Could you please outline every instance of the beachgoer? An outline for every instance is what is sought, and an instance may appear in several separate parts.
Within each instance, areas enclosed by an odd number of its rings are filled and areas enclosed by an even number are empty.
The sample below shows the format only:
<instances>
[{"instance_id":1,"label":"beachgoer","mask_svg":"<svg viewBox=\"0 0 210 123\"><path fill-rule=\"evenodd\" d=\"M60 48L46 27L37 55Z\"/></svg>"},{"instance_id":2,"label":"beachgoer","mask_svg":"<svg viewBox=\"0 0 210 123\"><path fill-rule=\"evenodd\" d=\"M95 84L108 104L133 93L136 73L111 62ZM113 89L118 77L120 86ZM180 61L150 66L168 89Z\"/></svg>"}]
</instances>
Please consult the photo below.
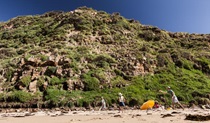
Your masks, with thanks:
<instances>
[{"instance_id":1,"label":"beachgoer","mask_svg":"<svg viewBox=\"0 0 210 123\"><path fill-rule=\"evenodd\" d=\"M184 108L180 102L179 101L173 90L168 86L167 88L167 92L160 90L159 92L166 94L167 93L171 95L172 99L172 108L175 109L175 104L178 104L184 111Z\"/></svg>"},{"instance_id":2,"label":"beachgoer","mask_svg":"<svg viewBox=\"0 0 210 123\"><path fill-rule=\"evenodd\" d=\"M160 107L160 103L159 105L158 101L155 101L155 103L153 107L154 108L159 108Z\"/></svg>"},{"instance_id":3,"label":"beachgoer","mask_svg":"<svg viewBox=\"0 0 210 123\"><path fill-rule=\"evenodd\" d=\"M102 104L99 110L100 111L101 110L105 110L106 108L106 103L104 98L102 96L101 99L101 104Z\"/></svg>"},{"instance_id":4,"label":"beachgoer","mask_svg":"<svg viewBox=\"0 0 210 123\"><path fill-rule=\"evenodd\" d=\"M125 99L123 95L122 94L122 93L117 94L119 95L118 99L119 105L119 112L122 111L123 112L125 105Z\"/></svg>"},{"instance_id":5,"label":"beachgoer","mask_svg":"<svg viewBox=\"0 0 210 123\"><path fill-rule=\"evenodd\" d=\"M159 109L164 110L165 108L165 107L161 105L158 101L155 101L155 103L153 107L153 109L158 109L161 110Z\"/></svg>"}]
</instances>

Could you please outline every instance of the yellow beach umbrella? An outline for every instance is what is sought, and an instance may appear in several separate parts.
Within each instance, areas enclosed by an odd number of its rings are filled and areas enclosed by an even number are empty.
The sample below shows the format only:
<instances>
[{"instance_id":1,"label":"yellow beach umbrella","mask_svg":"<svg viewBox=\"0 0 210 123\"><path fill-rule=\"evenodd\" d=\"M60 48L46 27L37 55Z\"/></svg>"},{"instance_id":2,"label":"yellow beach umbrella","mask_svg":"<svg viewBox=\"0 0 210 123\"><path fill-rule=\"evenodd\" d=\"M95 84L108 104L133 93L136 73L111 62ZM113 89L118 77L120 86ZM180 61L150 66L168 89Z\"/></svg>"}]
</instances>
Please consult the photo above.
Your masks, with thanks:
<instances>
[{"instance_id":1,"label":"yellow beach umbrella","mask_svg":"<svg viewBox=\"0 0 210 123\"><path fill-rule=\"evenodd\" d=\"M154 106L155 102L154 100L148 100L147 102L143 103L143 104L140 108L141 110L145 110L150 109Z\"/></svg>"}]
</instances>

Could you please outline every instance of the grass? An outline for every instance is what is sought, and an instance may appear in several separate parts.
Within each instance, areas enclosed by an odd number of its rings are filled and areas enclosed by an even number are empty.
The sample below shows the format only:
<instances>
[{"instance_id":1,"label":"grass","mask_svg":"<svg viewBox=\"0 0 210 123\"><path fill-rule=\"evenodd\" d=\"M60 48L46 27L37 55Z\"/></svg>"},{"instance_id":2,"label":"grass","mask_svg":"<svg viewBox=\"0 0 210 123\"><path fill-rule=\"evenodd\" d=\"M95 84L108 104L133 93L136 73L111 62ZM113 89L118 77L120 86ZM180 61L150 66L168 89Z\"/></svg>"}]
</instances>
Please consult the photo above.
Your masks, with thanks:
<instances>
[{"instance_id":1,"label":"grass","mask_svg":"<svg viewBox=\"0 0 210 123\"><path fill-rule=\"evenodd\" d=\"M150 99L160 100L161 96L165 97L170 104L170 99L169 95L164 95L158 92L160 89L164 91L167 86L171 86L174 91L181 102L187 103L191 102L202 103L207 103L209 98L210 78L210 58L208 41L206 39L207 35L180 33L171 33L152 26L145 26L134 20L129 20L123 17L118 13L109 14L102 11L97 11L82 6L77 12L50 12L42 15L17 17L4 23L0 23L1 28L7 24L14 24L13 29L0 29L0 61L1 65L0 72L2 86L7 94L6 96L0 94L0 101L26 103L34 98L44 102L50 107L70 106L87 107L99 105L101 96L103 96L110 107L117 102L118 92L123 93L126 99L126 104L130 106L137 106ZM23 85L27 91L31 80L31 69L38 70L37 78L37 93L35 94L15 89L14 85L18 83ZM35 66L29 64L32 57L44 63L48 63L49 55L62 57L57 65L53 64L46 66L39 65ZM13 82L14 75L18 72L19 78ZM140 71L137 65L143 65L143 70ZM62 69L60 76L57 72L58 68ZM24 62L20 60L24 57ZM143 60L144 55L147 59ZM138 74L133 75L134 71ZM28 70L25 68L32 68Z\"/></svg>"}]
</instances>

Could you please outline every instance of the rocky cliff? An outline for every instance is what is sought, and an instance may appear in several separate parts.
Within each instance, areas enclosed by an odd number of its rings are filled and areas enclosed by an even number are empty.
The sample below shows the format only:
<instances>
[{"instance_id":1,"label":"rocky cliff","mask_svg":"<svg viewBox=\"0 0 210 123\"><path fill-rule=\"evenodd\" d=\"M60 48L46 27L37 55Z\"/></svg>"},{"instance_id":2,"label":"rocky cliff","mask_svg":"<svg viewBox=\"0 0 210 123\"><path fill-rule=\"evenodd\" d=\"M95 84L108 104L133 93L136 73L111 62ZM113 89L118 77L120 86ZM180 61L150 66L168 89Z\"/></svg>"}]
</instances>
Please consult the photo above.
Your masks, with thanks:
<instances>
[{"instance_id":1,"label":"rocky cliff","mask_svg":"<svg viewBox=\"0 0 210 123\"><path fill-rule=\"evenodd\" d=\"M101 96L105 97L109 105L116 103L117 93L122 91L127 99L127 104L131 106L135 106L140 104L147 99L154 99L159 100L163 97L168 97L157 92L160 89L165 89L166 86L171 86L177 94L179 100L185 102L186 104L191 103L204 104L209 103L210 95L210 34L203 34L173 33L151 26L140 24L137 20L123 18L119 13L109 14L103 11L97 11L90 8L81 7L73 11L68 12L56 11L46 13L42 15L16 17L6 22L0 22L0 101L3 107L27 107L31 106L35 107L39 106L49 107L70 106L68 107L81 106L95 106L99 105Z\"/></svg>"}]
</instances>

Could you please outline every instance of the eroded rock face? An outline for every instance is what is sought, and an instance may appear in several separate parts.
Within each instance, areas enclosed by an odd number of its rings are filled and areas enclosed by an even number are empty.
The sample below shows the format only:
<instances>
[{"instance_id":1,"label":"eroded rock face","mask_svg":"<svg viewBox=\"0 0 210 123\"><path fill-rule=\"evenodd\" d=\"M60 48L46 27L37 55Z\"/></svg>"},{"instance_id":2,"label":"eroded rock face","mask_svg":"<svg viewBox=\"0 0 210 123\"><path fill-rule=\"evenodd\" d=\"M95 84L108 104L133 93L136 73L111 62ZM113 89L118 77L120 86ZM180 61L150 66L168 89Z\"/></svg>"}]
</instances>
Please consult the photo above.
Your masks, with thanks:
<instances>
[{"instance_id":1,"label":"eroded rock face","mask_svg":"<svg viewBox=\"0 0 210 123\"><path fill-rule=\"evenodd\" d=\"M72 69L71 63L72 65L72 60L64 56L59 55L54 53L44 52L40 52L40 55L46 56L48 58L44 60L42 60L36 56L30 56L28 59L24 58L25 56L24 54L22 58L20 58L18 63L19 68L16 69L12 75L11 80L9 80L13 83L16 83L16 89L22 90L26 90L34 93L40 90L42 91L47 89L47 88L50 84L51 78L56 77L60 79L65 78L66 78L63 87L66 90L82 90L85 88L85 84L81 80L80 76L87 73L92 69L87 66L85 67L81 66L83 63L83 65L87 65L89 63L93 62L92 60L84 58L85 57L80 58L80 62L81 62L80 66L75 66L82 68L75 71L73 67ZM159 67L163 67L167 64L166 60L168 56L158 56L158 61L153 60L153 58L149 56L143 56L142 59L138 59L138 60L128 52L126 56L125 55L126 62L122 62L123 60L117 53L113 53L113 57L117 59L119 59L119 63L111 64L111 71L104 72L105 77L103 78L99 78L100 83L105 84L110 84L112 78L116 76L116 74L113 74L112 70L117 69L124 71L125 74L133 76L137 76L141 75L143 76L149 74L153 75L156 68ZM21 82L23 77L26 77L24 76L29 76L30 80L29 84L26 85ZM5 77L0 77L1 81L5 81ZM2 69L0 72L2 75L5 73ZM103 58L103 57L99 57L98 60L104 59ZM189 55L184 55L189 58ZM103 86L98 87L103 89ZM99 62L97 60L97 58L95 62ZM76 79L71 79L73 78L78 78Z\"/></svg>"},{"instance_id":2,"label":"eroded rock face","mask_svg":"<svg viewBox=\"0 0 210 123\"><path fill-rule=\"evenodd\" d=\"M68 58L63 57L65 56L61 56L55 55L56 56L51 55L47 61L41 61L39 58L31 57L26 60L25 58L21 58L19 64L19 68L16 69L12 75L11 80L12 83L16 83L16 89L23 90L27 90L30 92L34 93L38 91L38 89L45 90L49 84L49 79L55 76L59 78L62 78L77 77L81 75L76 74L68 64L72 63L70 62L72 61ZM81 81L69 79L66 80L67 85L65 89L68 90L82 90L84 89L84 85ZM28 87L21 81L29 81L23 78L27 76L31 76L27 78L30 78L30 80ZM2 70L1 69L0 74L2 74L0 77L0 82L6 81L3 75L4 75L4 71ZM45 82L41 84L41 87L37 87L40 86L40 82L38 86L38 81L41 81ZM48 80L46 77L44 77L42 76L49 76ZM42 55L46 55L45 54L42 54ZM46 54L47 55L49 55L50 54ZM79 72L80 74L82 73L80 72Z\"/></svg>"},{"instance_id":3,"label":"eroded rock face","mask_svg":"<svg viewBox=\"0 0 210 123\"><path fill-rule=\"evenodd\" d=\"M66 82L66 86L64 85L66 90L82 90L85 88L85 84L78 78L83 74L87 73L90 69L91 68L83 68L79 70L76 72L72 69L70 65L73 62L68 58L55 54L41 52L42 56L46 56L49 58L44 61L37 57L32 56L27 59L23 56L18 63L20 67L16 69L12 75L10 82L16 83L16 88L20 90L27 90L34 93L38 91L39 89L44 90L46 89L49 84L50 80L50 78L54 77L63 78L67 78ZM130 62L127 63L129 64L124 64L123 69L125 72L126 70L128 74L136 76L139 75L144 75L149 73L153 73L153 70L156 66L156 64L151 63L148 66L149 58L144 57L141 62L136 62L135 58L131 57ZM106 75L104 79L99 79L101 83L105 83L109 84L111 80L117 74L113 74L109 71L108 71L104 73ZM92 61L88 61L88 59L82 58L80 60L82 64L86 64ZM114 69L118 67L120 69L122 68L116 64L115 67L111 65L112 69ZM0 79L1 81L5 80L2 75ZM25 80L26 75L31 80ZM5 71L1 70L0 73L3 75ZM22 81L31 81L27 84ZM77 79L72 79L70 78L75 77L79 79ZM48 78L47 78L43 76L48 76ZM43 83L39 83L43 81ZM99 87L102 88L104 87Z\"/></svg>"},{"instance_id":4,"label":"eroded rock face","mask_svg":"<svg viewBox=\"0 0 210 123\"><path fill-rule=\"evenodd\" d=\"M37 80L30 82L29 87L29 91L34 93L35 92L37 91Z\"/></svg>"},{"instance_id":5,"label":"eroded rock face","mask_svg":"<svg viewBox=\"0 0 210 123\"><path fill-rule=\"evenodd\" d=\"M108 14L102 11L98 12L89 8L84 7L70 12L52 12L46 13L40 16L31 17L18 17L10 20L4 23L0 23L0 64L0 91L6 92L20 90L26 91L31 93L35 93L40 91L44 93L49 88L61 89L70 91L75 90L84 90L87 85L87 81L92 81L92 77L96 80L96 84L100 84L96 88L102 89L106 87L111 88L118 88L125 87L125 84L131 82L132 77L151 75L161 72L171 66L190 70L195 69L209 76L210 70L208 58L210 59L209 51L210 41L210 34L204 34L172 33L152 26L145 26L134 20L128 20L124 18L118 13ZM120 80L116 85L112 83L119 76L125 83ZM196 54L197 50L202 51ZM12 25L11 28L6 28ZM196 80L198 83L200 80Z\"/></svg>"}]
</instances>

